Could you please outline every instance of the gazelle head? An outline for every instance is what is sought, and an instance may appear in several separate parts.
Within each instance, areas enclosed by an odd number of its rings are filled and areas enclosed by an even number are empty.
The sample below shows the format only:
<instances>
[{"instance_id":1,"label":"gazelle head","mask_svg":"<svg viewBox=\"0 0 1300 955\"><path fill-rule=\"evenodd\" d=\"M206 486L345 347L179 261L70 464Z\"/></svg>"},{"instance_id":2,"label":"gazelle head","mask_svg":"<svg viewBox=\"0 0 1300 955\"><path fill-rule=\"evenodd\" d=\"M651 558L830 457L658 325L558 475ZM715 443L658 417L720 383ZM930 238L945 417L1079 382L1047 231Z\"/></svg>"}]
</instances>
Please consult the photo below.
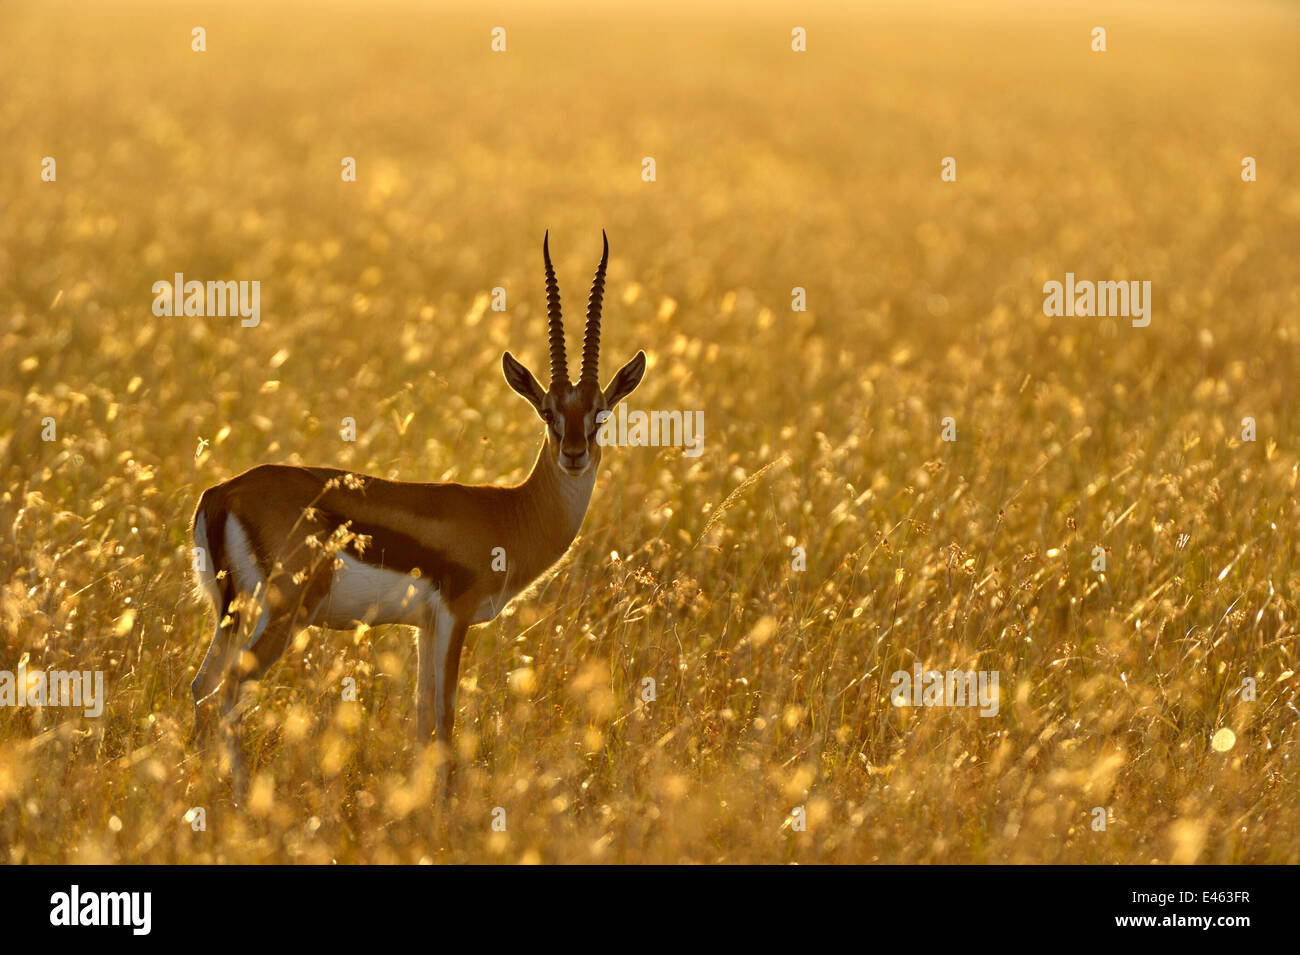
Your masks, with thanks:
<instances>
[{"instance_id":1,"label":"gazelle head","mask_svg":"<svg viewBox=\"0 0 1300 955\"><path fill-rule=\"evenodd\" d=\"M543 249L546 277L551 367L550 386L544 391L533 374L508 351L503 354L503 372L510 387L530 402L546 425L546 451L561 472L571 477L581 477L599 463L601 446L597 440L602 413L610 411L637 387L645 373L646 359L643 350L621 368L602 391L598 381L598 366L602 304L609 247L603 229L604 249L594 280L588 305L581 374L577 384L569 382L559 292L549 253L549 232L544 239Z\"/></svg>"}]
</instances>

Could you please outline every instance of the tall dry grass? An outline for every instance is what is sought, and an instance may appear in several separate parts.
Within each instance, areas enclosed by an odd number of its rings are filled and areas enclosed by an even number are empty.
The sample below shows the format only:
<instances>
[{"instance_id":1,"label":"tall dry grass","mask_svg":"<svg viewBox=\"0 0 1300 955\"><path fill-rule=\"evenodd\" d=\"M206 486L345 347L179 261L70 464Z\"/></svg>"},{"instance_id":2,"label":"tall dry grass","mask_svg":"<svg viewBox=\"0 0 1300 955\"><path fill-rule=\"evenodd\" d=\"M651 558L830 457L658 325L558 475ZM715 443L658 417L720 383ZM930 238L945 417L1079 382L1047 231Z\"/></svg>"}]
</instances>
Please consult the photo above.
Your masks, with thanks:
<instances>
[{"instance_id":1,"label":"tall dry grass","mask_svg":"<svg viewBox=\"0 0 1300 955\"><path fill-rule=\"evenodd\" d=\"M1300 862L1296 748L1297 337L1300 146L1295 8L1266 4L877 8L484 11L470 5L43 4L0 7L0 668L103 670L109 695L100 720L53 708L0 708L0 859L10 862L815 862ZM469 636L461 690L459 801L443 805L429 760L413 751L414 640L404 628L304 633L260 688L244 732L254 776L246 812L235 812L218 758L188 749L190 683L212 628L190 582L187 523L200 489L261 461L327 463L410 480L514 481L533 462L541 427L501 380L500 351L546 364L539 239L549 227L573 337L604 227L612 240L604 367L646 348L652 363L633 407L704 410L705 453L623 448L607 454L587 521L567 565L532 598ZM891 707L888 675L914 665L1000 672L1000 714ZM1041 285L1065 274L1153 282L1152 323L1044 317ZM261 280L263 320L153 317L151 284L180 271L193 278ZM507 26L508 53L489 53L488 29ZM1087 31L1106 25L1110 50L1091 54ZM793 24L809 28L808 53L789 51ZM340 182L340 157L358 158L359 182ZM941 157L957 157L958 183L939 182ZM58 182L40 182L40 157L57 157ZM193 25L207 27L208 53L190 52ZM1240 181L1245 155L1258 157L1259 182ZM641 182L641 157L657 158L658 182ZM792 287L808 289L809 311L791 312ZM507 312L487 307L492 287L507 289ZM339 440L344 416L359 422L355 444ZM1257 420L1258 441L1239 440L1244 416ZM1223 727L1236 735L1226 753L1209 744ZM350 675L360 702L340 699Z\"/></svg>"}]
</instances>

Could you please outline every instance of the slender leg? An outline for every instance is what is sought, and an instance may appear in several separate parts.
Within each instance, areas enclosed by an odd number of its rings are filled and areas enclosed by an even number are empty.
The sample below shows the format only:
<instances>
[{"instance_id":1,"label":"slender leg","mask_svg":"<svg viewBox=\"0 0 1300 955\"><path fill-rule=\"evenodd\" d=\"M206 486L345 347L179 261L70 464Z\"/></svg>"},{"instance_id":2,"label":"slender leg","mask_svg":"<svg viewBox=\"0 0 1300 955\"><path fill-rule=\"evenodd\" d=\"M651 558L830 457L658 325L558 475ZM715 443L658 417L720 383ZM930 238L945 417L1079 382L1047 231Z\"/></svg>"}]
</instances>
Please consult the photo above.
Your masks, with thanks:
<instances>
[{"instance_id":1,"label":"slender leg","mask_svg":"<svg viewBox=\"0 0 1300 955\"><path fill-rule=\"evenodd\" d=\"M451 623L451 616L443 609L437 609L430 612L427 622L419 629L417 649L417 745L424 746L433 741L434 728L437 709L435 697L436 693L438 662L438 649L446 640L445 634Z\"/></svg>"},{"instance_id":2,"label":"slender leg","mask_svg":"<svg viewBox=\"0 0 1300 955\"><path fill-rule=\"evenodd\" d=\"M455 765L453 737L461 653L469 622L461 619L451 619L444 639L438 639L437 654L438 664L436 678L437 737L444 750L444 759L440 769L445 794L450 796L451 780Z\"/></svg>"},{"instance_id":3,"label":"slender leg","mask_svg":"<svg viewBox=\"0 0 1300 955\"><path fill-rule=\"evenodd\" d=\"M232 613L228 605L216 607L217 624L215 632L197 675L191 685L195 718L194 731L190 741L200 744L206 740L215 727L214 712L220 705L214 696L231 664L238 648L239 628L238 611ZM225 627L221 626L228 614L231 618Z\"/></svg>"},{"instance_id":4,"label":"slender leg","mask_svg":"<svg viewBox=\"0 0 1300 955\"><path fill-rule=\"evenodd\" d=\"M228 670L220 692L220 712L230 761L235 802L242 805L247 788L247 772L240 739L241 710L238 705L242 691L259 681L284 652L291 638L298 628L290 616L270 619L259 635L247 643Z\"/></svg>"}]
</instances>

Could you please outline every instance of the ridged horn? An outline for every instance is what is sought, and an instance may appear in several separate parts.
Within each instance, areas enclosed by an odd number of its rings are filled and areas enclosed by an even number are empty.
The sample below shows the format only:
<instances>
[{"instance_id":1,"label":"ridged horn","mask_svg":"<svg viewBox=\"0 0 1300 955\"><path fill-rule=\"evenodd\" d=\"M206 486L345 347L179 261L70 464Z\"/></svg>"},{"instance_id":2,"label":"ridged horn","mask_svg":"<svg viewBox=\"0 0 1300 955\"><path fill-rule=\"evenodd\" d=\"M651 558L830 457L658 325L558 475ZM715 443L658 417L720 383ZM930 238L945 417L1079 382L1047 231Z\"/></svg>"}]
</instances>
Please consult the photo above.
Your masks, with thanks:
<instances>
[{"instance_id":1,"label":"ridged horn","mask_svg":"<svg viewBox=\"0 0 1300 955\"><path fill-rule=\"evenodd\" d=\"M588 305L586 326L584 339L581 381L590 381L598 384L598 367L601 317L606 270L608 261L609 247L605 231L602 228L603 254L594 279Z\"/></svg>"},{"instance_id":2,"label":"ridged horn","mask_svg":"<svg viewBox=\"0 0 1300 955\"><path fill-rule=\"evenodd\" d=\"M546 277L547 300L551 370L551 383L562 382L568 383L568 375L560 297L554 270L549 253L549 230L547 230L544 239L543 249Z\"/></svg>"}]
</instances>

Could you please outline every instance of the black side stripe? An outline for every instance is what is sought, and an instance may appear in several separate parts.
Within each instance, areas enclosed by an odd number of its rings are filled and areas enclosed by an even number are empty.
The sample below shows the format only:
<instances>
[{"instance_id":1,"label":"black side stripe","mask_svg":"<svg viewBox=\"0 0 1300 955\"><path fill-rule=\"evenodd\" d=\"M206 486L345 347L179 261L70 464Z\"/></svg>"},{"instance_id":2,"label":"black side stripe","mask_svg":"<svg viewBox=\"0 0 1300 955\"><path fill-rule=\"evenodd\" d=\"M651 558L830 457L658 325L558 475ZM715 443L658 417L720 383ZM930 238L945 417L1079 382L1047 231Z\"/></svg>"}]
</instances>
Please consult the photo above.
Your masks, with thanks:
<instances>
[{"instance_id":1,"label":"black side stripe","mask_svg":"<svg viewBox=\"0 0 1300 955\"><path fill-rule=\"evenodd\" d=\"M359 555L365 563L408 574L418 570L420 578L427 580L448 599L456 599L472 586L475 574L471 569L450 559L444 552L426 546L412 536L388 527L351 519L337 512L325 510L321 513L333 529L347 522L351 534L367 537L369 541ZM358 545L354 540L346 547L346 552L354 556L358 554Z\"/></svg>"}]
</instances>

